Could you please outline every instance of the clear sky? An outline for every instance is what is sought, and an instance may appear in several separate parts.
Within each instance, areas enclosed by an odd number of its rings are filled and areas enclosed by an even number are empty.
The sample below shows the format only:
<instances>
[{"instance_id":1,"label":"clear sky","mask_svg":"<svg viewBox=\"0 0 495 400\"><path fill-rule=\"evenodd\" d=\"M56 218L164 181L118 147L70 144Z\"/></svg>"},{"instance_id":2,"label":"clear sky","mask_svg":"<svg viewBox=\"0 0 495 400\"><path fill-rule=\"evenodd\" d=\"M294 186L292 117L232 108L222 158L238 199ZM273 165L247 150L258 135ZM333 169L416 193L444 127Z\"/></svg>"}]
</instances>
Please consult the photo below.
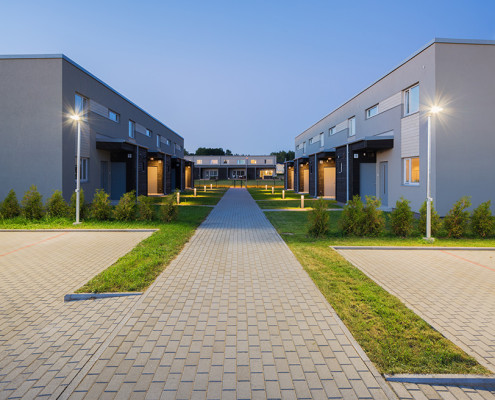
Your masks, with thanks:
<instances>
[{"instance_id":1,"label":"clear sky","mask_svg":"<svg viewBox=\"0 0 495 400\"><path fill-rule=\"evenodd\" d=\"M1 0L0 5L0 54L63 53L183 136L186 149L193 151L198 147L220 147L231 149L234 153L265 154L273 151L294 149L294 137L387 72L435 37L495 40L495 0L366 1L300 0L223 0L129 1L125 0L47 1Z\"/></svg>"}]
</instances>

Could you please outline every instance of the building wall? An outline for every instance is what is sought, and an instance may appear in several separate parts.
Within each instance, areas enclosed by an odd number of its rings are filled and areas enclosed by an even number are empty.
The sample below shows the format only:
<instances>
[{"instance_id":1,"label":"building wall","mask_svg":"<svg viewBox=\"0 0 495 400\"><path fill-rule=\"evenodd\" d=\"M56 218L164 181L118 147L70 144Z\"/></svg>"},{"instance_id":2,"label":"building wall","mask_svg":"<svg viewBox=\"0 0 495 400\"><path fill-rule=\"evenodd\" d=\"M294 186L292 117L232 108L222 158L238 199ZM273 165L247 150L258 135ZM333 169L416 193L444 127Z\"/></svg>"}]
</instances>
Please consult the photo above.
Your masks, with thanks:
<instances>
[{"instance_id":1,"label":"building wall","mask_svg":"<svg viewBox=\"0 0 495 400\"><path fill-rule=\"evenodd\" d=\"M0 202L4 199L10 189L14 189L19 200L33 183L43 195L44 202L56 189L62 190L62 112L62 84L61 75L62 65L61 60L11 59L0 59L0 188ZM74 176L74 165L70 171Z\"/></svg>"}]
</instances>

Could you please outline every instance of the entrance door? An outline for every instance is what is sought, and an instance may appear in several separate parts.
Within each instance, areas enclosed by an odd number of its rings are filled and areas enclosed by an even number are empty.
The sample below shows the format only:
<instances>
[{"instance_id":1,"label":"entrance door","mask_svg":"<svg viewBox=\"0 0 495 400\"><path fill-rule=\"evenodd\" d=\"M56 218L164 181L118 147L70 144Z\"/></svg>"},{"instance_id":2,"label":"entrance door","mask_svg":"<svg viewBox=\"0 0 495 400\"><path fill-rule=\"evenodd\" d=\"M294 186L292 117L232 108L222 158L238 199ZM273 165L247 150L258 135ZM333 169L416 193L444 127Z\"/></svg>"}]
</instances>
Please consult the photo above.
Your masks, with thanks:
<instances>
[{"instance_id":1,"label":"entrance door","mask_svg":"<svg viewBox=\"0 0 495 400\"><path fill-rule=\"evenodd\" d=\"M154 166L148 166L148 193L151 194L157 194L158 192L158 167Z\"/></svg>"},{"instance_id":2,"label":"entrance door","mask_svg":"<svg viewBox=\"0 0 495 400\"><path fill-rule=\"evenodd\" d=\"M376 196L376 163L360 163L360 190L359 194L364 202L367 196Z\"/></svg>"},{"instance_id":3,"label":"entrance door","mask_svg":"<svg viewBox=\"0 0 495 400\"><path fill-rule=\"evenodd\" d=\"M381 202L383 206L388 206L388 162L381 162L380 165L380 196Z\"/></svg>"},{"instance_id":4,"label":"entrance door","mask_svg":"<svg viewBox=\"0 0 495 400\"><path fill-rule=\"evenodd\" d=\"M108 176L108 161L101 161L100 166L100 184L101 188L106 192L104 193L109 193Z\"/></svg>"},{"instance_id":5,"label":"entrance door","mask_svg":"<svg viewBox=\"0 0 495 400\"><path fill-rule=\"evenodd\" d=\"M111 162L111 200L119 200L122 195L126 192L126 162Z\"/></svg>"},{"instance_id":6,"label":"entrance door","mask_svg":"<svg viewBox=\"0 0 495 400\"><path fill-rule=\"evenodd\" d=\"M336 191L335 193L336 183L336 174L335 167L324 167L324 196L327 197L335 197Z\"/></svg>"},{"instance_id":7,"label":"entrance door","mask_svg":"<svg viewBox=\"0 0 495 400\"><path fill-rule=\"evenodd\" d=\"M303 182L304 192L309 192L309 168L303 171Z\"/></svg>"},{"instance_id":8,"label":"entrance door","mask_svg":"<svg viewBox=\"0 0 495 400\"><path fill-rule=\"evenodd\" d=\"M289 174L288 189L294 189L294 171L292 168L290 171L289 169Z\"/></svg>"}]
</instances>

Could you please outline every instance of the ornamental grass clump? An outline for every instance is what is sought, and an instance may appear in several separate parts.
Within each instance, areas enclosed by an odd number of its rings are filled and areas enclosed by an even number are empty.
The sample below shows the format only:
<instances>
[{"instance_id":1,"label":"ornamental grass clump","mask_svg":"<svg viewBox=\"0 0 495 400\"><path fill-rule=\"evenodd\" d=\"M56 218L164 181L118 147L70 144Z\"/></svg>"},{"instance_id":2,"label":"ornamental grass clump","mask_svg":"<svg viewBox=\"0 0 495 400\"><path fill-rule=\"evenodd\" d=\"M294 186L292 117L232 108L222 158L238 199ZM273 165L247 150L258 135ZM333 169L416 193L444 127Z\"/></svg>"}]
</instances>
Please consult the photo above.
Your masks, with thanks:
<instances>
[{"instance_id":1,"label":"ornamental grass clump","mask_svg":"<svg viewBox=\"0 0 495 400\"><path fill-rule=\"evenodd\" d=\"M114 210L114 216L116 220L123 221L127 221L134 220L136 215L136 207L135 190L123 194L119 201Z\"/></svg>"},{"instance_id":2,"label":"ornamental grass clump","mask_svg":"<svg viewBox=\"0 0 495 400\"><path fill-rule=\"evenodd\" d=\"M91 218L101 221L108 220L111 218L112 212L112 208L110 202L109 195L102 189L97 189L93 198L91 206Z\"/></svg>"},{"instance_id":3,"label":"ornamental grass clump","mask_svg":"<svg viewBox=\"0 0 495 400\"><path fill-rule=\"evenodd\" d=\"M21 209L15 192L12 188L4 200L0 205L0 214L3 218L8 219L17 217L21 215Z\"/></svg>"},{"instance_id":4,"label":"ornamental grass clump","mask_svg":"<svg viewBox=\"0 0 495 400\"><path fill-rule=\"evenodd\" d=\"M444 225L447 231L448 237L455 238L461 238L467 231L470 213L466 210L471 206L470 198L465 196L460 199L454 204L452 208L447 214L444 219Z\"/></svg>"},{"instance_id":5,"label":"ornamental grass clump","mask_svg":"<svg viewBox=\"0 0 495 400\"><path fill-rule=\"evenodd\" d=\"M320 198L313 203L313 209L309 212L308 219L309 224L308 229L308 234L313 237L317 238L323 236L327 234L329 230L329 223L330 217L328 212L326 209L326 202Z\"/></svg>"},{"instance_id":6,"label":"ornamental grass clump","mask_svg":"<svg viewBox=\"0 0 495 400\"><path fill-rule=\"evenodd\" d=\"M390 224L392 232L397 236L406 237L410 235L413 229L413 222L414 218L410 206L410 201L407 200L401 197L401 199L396 202L396 206L394 210L390 213Z\"/></svg>"},{"instance_id":7,"label":"ornamental grass clump","mask_svg":"<svg viewBox=\"0 0 495 400\"><path fill-rule=\"evenodd\" d=\"M442 222L432 203L431 205L431 235L436 235L440 230L442 226ZM424 201L419 211L420 215L418 224L418 228L421 235L426 235L426 221L427 207L427 203L428 202Z\"/></svg>"},{"instance_id":8,"label":"ornamental grass clump","mask_svg":"<svg viewBox=\"0 0 495 400\"><path fill-rule=\"evenodd\" d=\"M339 222L340 227L345 235L352 235L359 236L363 234L364 208L364 206L359 195L355 195L344 207L343 209L341 218Z\"/></svg>"},{"instance_id":9,"label":"ornamental grass clump","mask_svg":"<svg viewBox=\"0 0 495 400\"><path fill-rule=\"evenodd\" d=\"M480 204L473 212L471 218L471 226L473 233L482 238L492 235L494 230L494 221L491 210L491 202L489 199L488 201Z\"/></svg>"},{"instance_id":10,"label":"ornamental grass clump","mask_svg":"<svg viewBox=\"0 0 495 400\"><path fill-rule=\"evenodd\" d=\"M362 225L362 235L367 236L377 236L383 232L385 225L385 219L382 210L378 210L381 205L381 200L373 196L366 196L366 204L363 209L364 215Z\"/></svg>"},{"instance_id":11,"label":"ornamental grass clump","mask_svg":"<svg viewBox=\"0 0 495 400\"><path fill-rule=\"evenodd\" d=\"M48 217L53 218L63 218L69 216L69 206L65 201L60 190L55 190L51 197L47 200L46 207L46 212Z\"/></svg>"},{"instance_id":12,"label":"ornamental grass clump","mask_svg":"<svg viewBox=\"0 0 495 400\"><path fill-rule=\"evenodd\" d=\"M159 219L164 222L170 222L176 220L178 217L178 206L176 200L173 196L168 196L165 201L160 207L159 215Z\"/></svg>"},{"instance_id":13,"label":"ornamental grass clump","mask_svg":"<svg viewBox=\"0 0 495 400\"><path fill-rule=\"evenodd\" d=\"M44 213L43 210L42 196L38 191L36 186L32 185L28 191L25 194L21 202L22 208L22 215L27 219L34 220L38 220L42 218Z\"/></svg>"},{"instance_id":14,"label":"ornamental grass clump","mask_svg":"<svg viewBox=\"0 0 495 400\"><path fill-rule=\"evenodd\" d=\"M153 219L154 215L154 200L152 197L148 197L143 195L139 195L141 196L138 196L138 219L144 221L149 221Z\"/></svg>"}]
</instances>

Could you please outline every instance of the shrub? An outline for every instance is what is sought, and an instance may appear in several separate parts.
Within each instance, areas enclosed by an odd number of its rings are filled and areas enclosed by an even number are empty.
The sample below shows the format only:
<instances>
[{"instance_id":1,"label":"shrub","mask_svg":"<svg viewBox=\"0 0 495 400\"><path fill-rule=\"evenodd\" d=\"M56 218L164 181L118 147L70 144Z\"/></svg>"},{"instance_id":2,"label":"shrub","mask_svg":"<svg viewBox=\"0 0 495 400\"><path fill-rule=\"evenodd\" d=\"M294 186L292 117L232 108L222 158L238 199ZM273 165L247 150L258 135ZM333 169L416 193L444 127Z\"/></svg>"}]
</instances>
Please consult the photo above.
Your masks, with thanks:
<instances>
[{"instance_id":1,"label":"shrub","mask_svg":"<svg viewBox=\"0 0 495 400\"><path fill-rule=\"evenodd\" d=\"M97 220L106 220L110 219L112 212L112 208L110 203L109 196L103 189L97 189L93 198L91 206L91 217Z\"/></svg>"},{"instance_id":2,"label":"shrub","mask_svg":"<svg viewBox=\"0 0 495 400\"><path fill-rule=\"evenodd\" d=\"M162 221L166 222L170 222L177 219L178 215L178 206L174 197L175 196L169 196L165 201L160 207L159 217Z\"/></svg>"},{"instance_id":3,"label":"shrub","mask_svg":"<svg viewBox=\"0 0 495 400\"><path fill-rule=\"evenodd\" d=\"M490 236L493 232L494 226L494 222L490 208L491 204L491 200L480 204L473 212L471 218L471 224L473 232L477 235L483 238Z\"/></svg>"},{"instance_id":4,"label":"shrub","mask_svg":"<svg viewBox=\"0 0 495 400\"><path fill-rule=\"evenodd\" d=\"M32 185L28 191L25 194L21 202L22 206L22 214L28 219L41 219L43 216L43 211L42 196L38 191L36 186Z\"/></svg>"},{"instance_id":5,"label":"shrub","mask_svg":"<svg viewBox=\"0 0 495 400\"><path fill-rule=\"evenodd\" d=\"M444 222L445 227L447 230L448 237L459 238L463 236L467 230L469 218L469 213L466 209L470 207L471 203L468 197L463 197L456 202L452 208L445 217Z\"/></svg>"},{"instance_id":6,"label":"shrub","mask_svg":"<svg viewBox=\"0 0 495 400\"><path fill-rule=\"evenodd\" d=\"M348 235L362 235L363 230L364 210L364 206L359 195L355 195L352 200L348 201L348 203L344 206L339 224L344 233Z\"/></svg>"},{"instance_id":7,"label":"shrub","mask_svg":"<svg viewBox=\"0 0 495 400\"><path fill-rule=\"evenodd\" d=\"M87 206L86 208L84 193L83 189L80 189L80 219L81 219L85 218L86 214ZM71 197L71 198L69 206L70 212L70 216L71 218L75 218L76 212L76 192L74 192Z\"/></svg>"},{"instance_id":8,"label":"shrub","mask_svg":"<svg viewBox=\"0 0 495 400\"><path fill-rule=\"evenodd\" d=\"M440 231L442 224L441 220L438 214L434 208L433 204L431 204L431 235L436 235ZM426 235L426 223L427 203L428 202L424 201L420 209L420 216L418 226L419 230L422 235Z\"/></svg>"},{"instance_id":9,"label":"shrub","mask_svg":"<svg viewBox=\"0 0 495 400\"><path fill-rule=\"evenodd\" d=\"M67 217L69 213L69 207L65 201L60 190L55 190L51 197L47 200L46 207L47 215L54 218Z\"/></svg>"},{"instance_id":10,"label":"shrub","mask_svg":"<svg viewBox=\"0 0 495 400\"><path fill-rule=\"evenodd\" d=\"M18 202L15 191L12 188L4 200L0 205L0 213L3 218L15 218L21 214L21 208Z\"/></svg>"},{"instance_id":11,"label":"shrub","mask_svg":"<svg viewBox=\"0 0 495 400\"><path fill-rule=\"evenodd\" d=\"M114 215L117 220L122 221L126 221L133 220L136 215L136 206L135 191L133 191L123 194L117 205L114 210Z\"/></svg>"},{"instance_id":12,"label":"shrub","mask_svg":"<svg viewBox=\"0 0 495 400\"><path fill-rule=\"evenodd\" d=\"M366 196L366 204L364 207L364 218L362 224L362 234L366 236L376 236L380 234L383 230L385 226L385 219L383 213L383 211L378 209L381 205L381 200L376 198L375 196Z\"/></svg>"},{"instance_id":13,"label":"shrub","mask_svg":"<svg viewBox=\"0 0 495 400\"><path fill-rule=\"evenodd\" d=\"M329 230L329 221L330 217L328 211L326 210L327 206L325 201L320 198L314 202L313 209L309 212L308 219L309 225L308 230L308 234L313 237L317 237L325 235Z\"/></svg>"},{"instance_id":14,"label":"shrub","mask_svg":"<svg viewBox=\"0 0 495 400\"><path fill-rule=\"evenodd\" d=\"M409 205L410 203L409 201L401 197L401 199L396 202L396 208L391 212L390 217L390 223L392 231L395 235L403 237L407 237L412 232L413 228L413 214Z\"/></svg>"},{"instance_id":15,"label":"shrub","mask_svg":"<svg viewBox=\"0 0 495 400\"><path fill-rule=\"evenodd\" d=\"M142 195L141 194L138 198L138 219L148 221L153 219L154 213L153 208L154 200L153 198Z\"/></svg>"}]
</instances>

